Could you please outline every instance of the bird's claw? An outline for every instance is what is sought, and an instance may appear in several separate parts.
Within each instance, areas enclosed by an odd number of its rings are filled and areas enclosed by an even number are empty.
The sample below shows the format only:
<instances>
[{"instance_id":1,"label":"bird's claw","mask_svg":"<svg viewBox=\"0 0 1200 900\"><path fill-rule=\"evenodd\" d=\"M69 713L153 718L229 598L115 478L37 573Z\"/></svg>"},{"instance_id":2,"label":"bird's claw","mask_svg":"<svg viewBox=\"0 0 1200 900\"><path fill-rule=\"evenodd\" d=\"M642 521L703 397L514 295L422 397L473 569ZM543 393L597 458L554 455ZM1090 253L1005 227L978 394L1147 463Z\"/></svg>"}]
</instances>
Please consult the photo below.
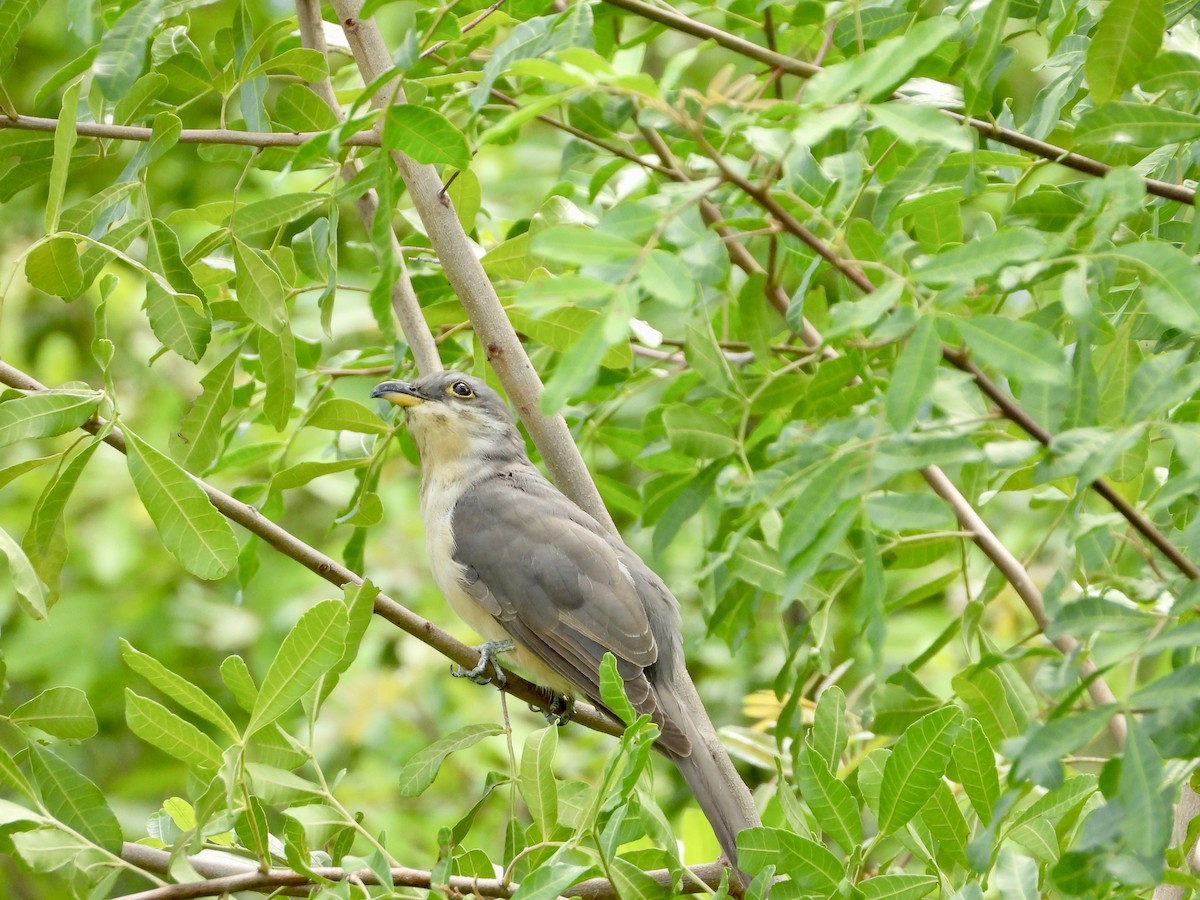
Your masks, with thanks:
<instances>
[{"instance_id":1,"label":"bird's claw","mask_svg":"<svg viewBox=\"0 0 1200 900\"><path fill-rule=\"evenodd\" d=\"M495 657L500 653L511 651L516 647L512 640L502 640L500 641L489 641L476 648L479 653L479 660L474 668L468 669L453 665L451 667L451 675L458 678L467 678L476 684L482 685L494 683L500 688L504 688L506 684L506 678ZM487 672L489 666L494 674L490 677Z\"/></svg>"},{"instance_id":2,"label":"bird's claw","mask_svg":"<svg viewBox=\"0 0 1200 900\"><path fill-rule=\"evenodd\" d=\"M549 695L549 704L545 708L529 704L530 711L541 712L548 724L562 727L572 720L576 711L574 698L569 695L551 691Z\"/></svg>"}]
</instances>

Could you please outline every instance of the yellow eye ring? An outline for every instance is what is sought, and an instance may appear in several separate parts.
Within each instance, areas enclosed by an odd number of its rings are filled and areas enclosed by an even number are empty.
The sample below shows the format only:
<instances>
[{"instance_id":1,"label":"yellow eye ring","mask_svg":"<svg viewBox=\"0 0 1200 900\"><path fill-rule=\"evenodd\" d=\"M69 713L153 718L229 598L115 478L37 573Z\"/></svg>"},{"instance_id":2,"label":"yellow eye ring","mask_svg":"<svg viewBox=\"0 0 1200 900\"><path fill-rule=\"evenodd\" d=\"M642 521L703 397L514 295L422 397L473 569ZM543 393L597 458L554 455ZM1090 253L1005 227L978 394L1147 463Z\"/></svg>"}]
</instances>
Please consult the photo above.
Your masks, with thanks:
<instances>
[{"instance_id":1,"label":"yellow eye ring","mask_svg":"<svg viewBox=\"0 0 1200 900\"><path fill-rule=\"evenodd\" d=\"M468 384L463 381L455 381L450 387L450 391L456 396L463 399L469 399L474 396L473 392Z\"/></svg>"}]
</instances>

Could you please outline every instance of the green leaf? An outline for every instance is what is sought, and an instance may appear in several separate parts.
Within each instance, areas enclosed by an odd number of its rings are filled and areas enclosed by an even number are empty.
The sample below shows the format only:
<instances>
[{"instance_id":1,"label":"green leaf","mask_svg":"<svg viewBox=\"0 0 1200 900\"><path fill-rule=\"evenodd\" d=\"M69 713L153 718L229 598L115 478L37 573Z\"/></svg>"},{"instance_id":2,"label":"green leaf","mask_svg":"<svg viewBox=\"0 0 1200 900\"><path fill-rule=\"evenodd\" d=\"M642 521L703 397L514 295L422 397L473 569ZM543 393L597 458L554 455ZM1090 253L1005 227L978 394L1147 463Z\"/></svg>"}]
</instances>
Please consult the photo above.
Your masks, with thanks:
<instances>
[{"instance_id":1,"label":"green leaf","mask_svg":"<svg viewBox=\"0 0 1200 900\"><path fill-rule=\"evenodd\" d=\"M330 200L327 195L315 193L293 193L274 196L239 207L229 216L229 226L237 237L243 240L277 230L298 220L327 204Z\"/></svg>"},{"instance_id":2,"label":"green leaf","mask_svg":"<svg viewBox=\"0 0 1200 900\"><path fill-rule=\"evenodd\" d=\"M1193 140L1200 136L1200 116L1163 106L1135 102L1113 101L1089 110L1080 117L1074 132L1075 144L1127 144L1137 147L1153 147Z\"/></svg>"},{"instance_id":3,"label":"green leaf","mask_svg":"<svg viewBox=\"0 0 1200 900\"><path fill-rule=\"evenodd\" d=\"M18 40L28 25L44 5L46 0L6 0L0 6L0 71L9 66L15 57L13 52Z\"/></svg>"},{"instance_id":4,"label":"green leaf","mask_svg":"<svg viewBox=\"0 0 1200 900\"><path fill-rule=\"evenodd\" d=\"M216 460L221 450L220 441L222 421L232 404L234 375L241 350L240 345L214 365L200 381L202 391L185 415L178 430L171 435L170 442L174 455L184 468L196 473L204 473Z\"/></svg>"},{"instance_id":5,"label":"green leaf","mask_svg":"<svg viewBox=\"0 0 1200 900\"><path fill-rule=\"evenodd\" d=\"M1175 670L1134 692L1130 700L1130 705L1137 709L1168 709L1174 706L1185 706L1196 699L1196 685L1200 683L1200 664L1194 663Z\"/></svg>"},{"instance_id":6,"label":"green leaf","mask_svg":"<svg viewBox=\"0 0 1200 900\"><path fill-rule=\"evenodd\" d=\"M0 553L6 557L11 581L19 602L24 612L35 619L44 619L47 614L47 605L46 590L33 566L21 546L4 530L0 528Z\"/></svg>"},{"instance_id":7,"label":"green leaf","mask_svg":"<svg viewBox=\"0 0 1200 900\"><path fill-rule=\"evenodd\" d=\"M298 701L341 659L348 623L346 607L340 600L326 600L316 604L304 613L284 640L261 685L246 733L248 737L276 720Z\"/></svg>"},{"instance_id":8,"label":"green leaf","mask_svg":"<svg viewBox=\"0 0 1200 900\"><path fill-rule=\"evenodd\" d=\"M938 365L941 358L941 348L934 319L925 315L918 322L908 342L898 357L887 392L886 401L886 411L888 422L894 430L901 432L908 430L915 421L922 404L927 402L936 379Z\"/></svg>"},{"instance_id":9,"label":"green leaf","mask_svg":"<svg viewBox=\"0 0 1200 900\"><path fill-rule=\"evenodd\" d=\"M1200 58L1190 53L1173 51L1167 51L1159 54L1139 75L1138 84L1147 92L1157 92L1167 90L1194 90L1200 87Z\"/></svg>"},{"instance_id":10,"label":"green leaf","mask_svg":"<svg viewBox=\"0 0 1200 900\"><path fill-rule=\"evenodd\" d=\"M559 225L540 231L531 240L531 251L537 255L560 262L581 265L609 265L636 259L644 250L640 245L624 237L601 230L574 225Z\"/></svg>"},{"instance_id":11,"label":"green leaf","mask_svg":"<svg viewBox=\"0 0 1200 900\"><path fill-rule=\"evenodd\" d=\"M119 852L122 841L121 829L116 817L97 786L53 753L36 743L30 743L28 760L35 784L48 812L57 819L89 840L113 853Z\"/></svg>"},{"instance_id":12,"label":"green leaf","mask_svg":"<svg viewBox=\"0 0 1200 900\"><path fill-rule=\"evenodd\" d=\"M961 27L959 22L949 16L936 16L917 23L904 35L883 40L872 48L845 62L826 67L808 82L804 99L807 105L832 105L857 92L859 101L869 101L877 97L886 96L907 79L912 70L926 57L945 46L947 42Z\"/></svg>"},{"instance_id":13,"label":"green leaf","mask_svg":"<svg viewBox=\"0 0 1200 900\"><path fill-rule=\"evenodd\" d=\"M848 787L831 772L826 762L810 746L801 750L798 767L795 772L796 784L822 830L848 854L854 853L859 847L863 837L858 805Z\"/></svg>"},{"instance_id":14,"label":"green leaf","mask_svg":"<svg viewBox=\"0 0 1200 900\"><path fill-rule=\"evenodd\" d=\"M1119 258L1131 262L1144 277L1143 295L1150 312L1164 324L1190 333L1200 331L1200 273L1194 260L1173 246L1157 241L1143 241L1118 247L1113 251Z\"/></svg>"},{"instance_id":15,"label":"green leaf","mask_svg":"<svg viewBox=\"0 0 1200 900\"><path fill-rule=\"evenodd\" d=\"M920 820L938 844L938 858L965 863L967 859L967 850L971 830L953 792L944 780L939 780L936 784L932 796L920 811Z\"/></svg>"},{"instance_id":16,"label":"green leaf","mask_svg":"<svg viewBox=\"0 0 1200 900\"><path fill-rule=\"evenodd\" d=\"M338 123L336 116L325 103L307 85L289 84L283 87L276 98L275 113L277 119L285 128L297 132L322 132L336 127Z\"/></svg>"},{"instance_id":17,"label":"green leaf","mask_svg":"<svg viewBox=\"0 0 1200 900\"><path fill-rule=\"evenodd\" d=\"M286 304L286 293L281 276L267 255L250 247L234 236L233 251L236 274L236 286L238 302L253 321L263 328L274 333L281 333L288 320L288 312Z\"/></svg>"},{"instance_id":18,"label":"green leaf","mask_svg":"<svg viewBox=\"0 0 1200 900\"><path fill-rule=\"evenodd\" d=\"M382 130L382 141L386 148L400 151L418 163L443 165L458 169L465 169L470 165L471 155L465 136L442 114L426 107L406 104L392 104L387 109Z\"/></svg>"},{"instance_id":19,"label":"green leaf","mask_svg":"<svg viewBox=\"0 0 1200 900\"><path fill-rule=\"evenodd\" d=\"M22 543L41 577L50 588L50 599L53 603L57 596L59 577L67 553L63 517L66 504L89 461L100 445L100 441L95 439L52 476L35 504L28 529Z\"/></svg>"},{"instance_id":20,"label":"green leaf","mask_svg":"<svg viewBox=\"0 0 1200 900\"><path fill-rule=\"evenodd\" d=\"M999 778L992 746L978 721L972 718L967 720L957 737L952 750L952 755L958 779L980 820L986 825L990 823L993 809L1000 794Z\"/></svg>"},{"instance_id":21,"label":"green leaf","mask_svg":"<svg viewBox=\"0 0 1200 900\"><path fill-rule=\"evenodd\" d=\"M1016 826L1039 819L1058 822L1071 810L1080 806L1099 789L1099 779L1096 775L1086 774L1076 776L1044 794L1015 817L1012 825Z\"/></svg>"},{"instance_id":22,"label":"green leaf","mask_svg":"<svg viewBox=\"0 0 1200 900\"><path fill-rule=\"evenodd\" d=\"M1062 758L1088 743L1113 714L1111 705L1066 715L1043 724L1035 723L1024 736L1005 746L1006 755L1011 755L1015 762L1010 776L1013 781L1030 781L1048 788L1058 787L1063 781Z\"/></svg>"},{"instance_id":23,"label":"green leaf","mask_svg":"<svg viewBox=\"0 0 1200 900\"><path fill-rule=\"evenodd\" d=\"M237 558L238 546L229 523L212 505L200 486L176 463L126 428L128 467L136 490L169 552L194 576L210 580L220 578L232 570Z\"/></svg>"},{"instance_id":24,"label":"green leaf","mask_svg":"<svg viewBox=\"0 0 1200 900\"><path fill-rule=\"evenodd\" d=\"M131 731L144 741L196 769L208 772L218 769L222 759L221 749L214 741L194 726L155 701L142 697L128 688L125 692L126 702L126 719Z\"/></svg>"},{"instance_id":25,"label":"green leaf","mask_svg":"<svg viewBox=\"0 0 1200 900\"><path fill-rule=\"evenodd\" d=\"M40 243L30 251L25 260L25 274L30 284L43 292L71 300L80 294L87 287L84 276L77 244L73 239L66 237L52 237Z\"/></svg>"},{"instance_id":26,"label":"green leaf","mask_svg":"<svg viewBox=\"0 0 1200 900\"><path fill-rule=\"evenodd\" d=\"M141 0L126 10L101 39L99 52L92 66L96 83L104 97L111 101L120 100L132 86L142 71L145 64L147 42L162 18L162 0Z\"/></svg>"},{"instance_id":27,"label":"green leaf","mask_svg":"<svg viewBox=\"0 0 1200 900\"><path fill-rule=\"evenodd\" d=\"M233 741L239 740L240 735L235 725L219 704L209 696L207 692L171 670L158 660L138 650L122 638L120 642L123 660L130 669L144 678L160 691L184 708L218 727Z\"/></svg>"},{"instance_id":28,"label":"green leaf","mask_svg":"<svg viewBox=\"0 0 1200 900\"><path fill-rule=\"evenodd\" d=\"M328 67L324 54L317 50L308 48L291 48L276 56L270 58L245 75L246 80L268 73L281 73L293 75L311 83L320 82L328 76Z\"/></svg>"},{"instance_id":29,"label":"green leaf","mask_svg":"<svg viewBox=\"0 0 1200 900\"><path fill-rule=\"evenodd\" d=\"M1164 796L1162 761L1140 720L1132 715L1126 715L1127 735L1117 786L1116 796L1121 808L1121 820L1120 829L1126 844L1139 858L1159 860L1170 843L1172 826L1171 807Z\"/></svg>"},{"instance_id":30,"label":"green leaf","mask_svg":"<svg viewBox=\"0 0 1200 900\"><path fill-rule=\"evenodd\" d=\"M1007 266L1026 263L1040 258L1047 250L1045 235L1030 228L1008 228L925 259L914 269L914 276L919 282L934 285L957 283L971 283L994 276Z\"/></svg>"},{"instance_id":31,"label":"green leaf","mask_svg":"<svg viewBox=\"0 0 1200 900\"><path fill-rule=\"evenodd\" d=\"M967 705L972 716L978 720L988 740L994 745L1009 737L1020 735L1027 723L1021 709L1014 704L1006 691L1004 682L991 668L975 667L953 677L952 682L953 689Z\"/></svg>"},{"instance_id":32,"label":"green leaf","mask_svg":"<svg viewBox=\"0 0 1200 900\"><path fill-rule=\"evenodd\" d=\"M211 336L211 319L202 298L202 291L195 283L180 254L177 237L166 223L152 218L147 234L147 267L165 277L172 289L167 291L157 280L146 280L146 307L151 329L164 345L191 362L198 362L203 356Z\"/></svg>"},{"instance_id":33,"label":"green leaf","mask_svg":"<svg viewBox=\"0 0 1200 900\"><path fill-rule=\"evenodd\" d=\"M989 113L992 106L993 84L999 74L998 70L1006 65L1000 51L1005 35L1005 27L1010 14L1010 0L992 0L985 8L979 25L978 36L970 50L963 71L964 112L970 117Z\"/></svg>"},{"instance_id":34,"label":"green leaf","mask_svg":"<svg viewBox=\"0 0 1200 900\"><path fill-rule=\"evenodd\" d=\"M676 404L666 408L663 413L663 423L672 448L689 456L706 459L718 459L735 454L739 445L732 428L727 420L699 407L683 404Z\"/></svg>"},{"instance_id":35,"label":"green leaf","mask_svg":"<svg viewBox=\"0 0 1200 900\"><path fill-rule=\"evenodd\" d=\"M54 152L49 182L49 193L46 204L45 215L45 230L49 233L56 232L72 155L77 140L76 127L76 118L80 88L80 82L75 82L65 91L57 125L55 129Z\"/></svg>"},{"instance_id":36,"label":"green leaf","mask_svg":"<svg viewBox=\"0 0 1200 900\"><path fill-rule=\"evenodd\" d=\"M938 880L936 876L915 874L882 874L860 881L855 887L864 900L917 900L928 895L937 886ZM962 892L958 896L963 897Z\"/></svg>"},{"instance_id":37,"label":"green leaf","mask_svg":"<svg viewBox=\"0 0 1200 900\"><path fill-rule=\"evenodd\" d=\"M1162 0L1109 0L1103 9L1087 50L1085 70L1092 94L1099 104L1122 94L1136 83L1145 68L1155 56L1162 42L1166 26Z\"/></svg>"},{"instance_id":38,"label":"green leaf","mask_svg":"<svg viewBox=\"0 0 1200 900\"><path fill-rule=\"evenodd\" d=\"M286 490L302 486L323 475L360 468L367 465L369 461L366 457L324 461L308 461L295 464L278 472L272 477L269 487L269 493L276 494Z\"/></svg>"},{"instance_id":39,"label":"green leaf","mask_svg":"<svg viewBox=\"0 0 1200 900\"><path fill-rule=\"evenodd\" d=\"M782 829L761 827L742 830L737 837L739 867L750 872L757 872L770 865L775 865L776 873L789 875L799 890L827 897L837 890L843 876L843 865L833 853L821 844Z\"/></svg>"},{"instance_id":40,"label":"green leaf","mask_svg":"<svg viewBox=\"0 0 1200 900\"><path fill-rule=\"evenodd\" d=\"M522 880L520 886L511 896L511 900L554 900L592 868L591 866L562 862L555 858L540 866Z\"/></svg>"},{"instance_id":41,"label":"green leaf","mask_svg":"<svg viewBox=\"0 0 1200 900\"><path fill-rule=\"evenodd\" d=\"M1200 389L1200 363L1188 363L1191 356L1189 348L1178 348L1151 357L1140 364L1129 384L1124 420L1132 422L1147 419L1188 399Z\"/></svg>"},{"instance_id":42,"label":"green leaf","mask_svg":"<svg viewBox=\"0 0 1200 900\"><path fill-rule=\"evenodd\" d=\"M364 405L353 400L342 398L333 398L323 402L313 413L307 422L308 426L335 431L348 431L367 434L387 434L392 429L373 412Z\"/></svg>"},{"instance_id":43,"label":"green leaf","mask_svg":"<svg viewBox=\"0 0 1200 900\"><path fill-rule=\"evenodd\" d=\"M552 725L532 732L527 739L521 757L518 785L542 840L551 840L558 823L558 806L557 787L552 766L557 746L558 728Z\"/></svg>"},{"instance_id":44,"label":"green leaf","mask_svg":"<svg viewBox=\"0 0 1200 900\"><path fill-rule=\"evenodd\" d=\"M22 725L31 726L62 740L83 740L94 736L97 731L96 718L84 692L72 687L54 687L43 692L20 706L9 714L10 721Z\"/></svg>"},{"instance_id":45,"label":"green leaf","mask_svg":"<svg viewBox=\"0 0 1200 900\"><path fill-rule=\"evenodd\" d=\"M295 340L289 326L286 322L275 332L260 327L257 331L257 343L265 386L263 405L264 417L279 431L283 431L287 426L295 402L296 386L296 353Z\"/></svg>"},{"instance_id":46,"label":"green leaf","mask_svg":"<svg viewBox=\"0 0 1200 900\"><path fill-rule=\"evenodd\" d=\"M235 699L239 706L249 713L253 710L257 702L258 690L245 662L240 656L232 655L223 660L220 667L221 680L233 694Z\"/></svg>"},{"instance_id":47,"label":"green leaf","mask_svg":"<svg viewBox=\"0 0 1200 900\"><path fill-rule=\"evenodd\" d=\"M969 130L938 110L904 101L894 101L885 104L868 105L867 110L875 121L890 132L903 143L912 145L935 144L955 150L967 151L973 148L974 142Z\"/></svg>"},{"instance_id":48,"label":"green leaf","mask_svg":"<svg viewBox=\"0 0 1200 900\"><path fill-rule=\"evenodd\" d=\"M823 528L842 504L844 490L851 476L857 471L859 463L850 455L834 458L815 471L803 489L786 512L780 539L780 556L786 562L790 562L810 547L820 534Z\"/></svg>"},{"instance_id":49,"label":"green leaf","mask_svg":"<svg viewBox=\"0 0 1200 900\"><path fill-rule=\"evenodd\" d=\"M885 765L879 800L879 826L882 834L892 834L911 820L929 800L944 774L962 715L958 707L946 707L928 714L909 727L892 748L892 753Z\"/></svg>"},{"instance_id":50,"label":"green leaf","mask_svg":"<svg viewBox=\"0 0 1200 900\"><path fill-rule=\"evenodd\" d=\"M600 681L601 699L606 707L610 710L626 725L632 725L638 717L637 712L627 697L624 686L624 681L619 674L615 656L607 651L601 660L600 671Z\"/></svg>"},{"instance_id":51,"label":"green leaf","mask_svg":"<svg viewBox=\"0 0 1200 900\"><path fill-rule=\"evenodd\" d=\"M1140 630L1147 630L1155 624L1157 617L1143 610L1097 596L1085 596L1062 606L1045 631L1046 636L1052 640L1065 634L1088 635L1102 632L1117 633L1128 633Z\"/></svg>"},{"instance_id":52,"label":"green leaf","mask_svg":"<svg viewBox=\"0 0 1200 900\"><path fill-rule=\"evenodd\" d=\"M485 738L503 733L501 726L486 724L477 724L465 727L419 751L404 764L399 776L399 788L401 796L408 797L418 796L431 785L444 761L449 755L472 746Z\"/></svg>"},{"instance_id":53,"label":"green leaf","mask_svg":"<svg viewBox=\"0 0 1200 900\"><path fill-rule=\"evenodd\" d=\"M39 391L34 393L12 399L0 404L0 447L22 440L49 437L63 434L83 425L92 415L103 396L102 392Z\"/></svg>"},{"instance_id":54,"label":"green leaf","mask_svg":"<svg viewBox=\"0 0 1200 900\"><path fill-rule=\"evenodd\" d=\"M847 747L849 736L846 718L846 700L842 689L836 685L832 685L821 693L816 706L811 736L812 749L824 760L827 767L831 772L836 772L841 763L841 758Z\"/></svg>"},{"instance_id":55,"label":"green leaf","mask_svg":"<svg viewBox=\"0 0 1200 900\"><path fill-rule=\"evenodd\" d=\"M1063 355L1062 347L1051 334L1032 322L1014 320L1001 316L984 315L960 319L956 324L973 357L981 363L1022 382L1037 382L1052 385L1066 385L1069 375Z\"/></svg>"}]
</instances>

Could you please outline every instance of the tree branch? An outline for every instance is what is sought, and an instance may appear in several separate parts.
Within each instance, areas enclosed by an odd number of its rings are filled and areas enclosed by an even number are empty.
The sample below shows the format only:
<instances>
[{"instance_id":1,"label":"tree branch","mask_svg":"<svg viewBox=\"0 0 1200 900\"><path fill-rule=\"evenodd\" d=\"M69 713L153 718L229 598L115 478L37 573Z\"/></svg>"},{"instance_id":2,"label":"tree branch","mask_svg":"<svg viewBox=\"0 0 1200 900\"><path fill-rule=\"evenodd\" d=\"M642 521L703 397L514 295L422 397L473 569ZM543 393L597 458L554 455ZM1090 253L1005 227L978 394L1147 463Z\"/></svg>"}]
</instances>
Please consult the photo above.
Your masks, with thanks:
<instances>
[{"instance_id":1,"label":"tree branch","mask_svg":"<svg viewBox=\"0 0 1200 900\"><path fill-rule=\"evenodd\" d=\"M249 890L270 891L282 888L309 887L317 884L311 878L289 869L272 869L263 873L248 861L243 862L229 854L202 853L188 857L188 863L205 880L168 885L124 896L119 900L181 900ZM439 886L460 895L506 898L515 893L519 885L498 880L452 876L447 884ZM120 855L128 862L151 872L169 874L171 855L168 851L126 842ZM721 862L687 867L693 878L684 878L677 891L684 894L707 892L719 886L725 867ZM619 894L608 879L597 878L582 882L566 889L561 895L586 900L619 900ZM394 866L389 872L395 886L433 890L439 889L432 883L430 871ZM361 884L376 885L381 882L370 870L352 871L334 867L314 867L312 871L320 877L332 881L352 880ZM644 872L662 888L672 888L675 879L669 869Z\"/></svg>"},{"instance_id":2,"label":"tree branch","mask_svg":"<svg viewBox=\"0 0 1200 900\"><path fill-rule=\"evenodd\" d=\"M475 252L475 248L463 230L433 166L419 164L395 150L391 153L435 252L485 348L485 352L559 489L615 534L616 530L562 416L547 417L539 409L542 381L527 356ZM373 19L359 19L362 0L333 0L333 4L365 83L369 85L393 68L391 56ZM404 103L406 99L397 79L391 79L376 90L371 103L382 110L393 102Z\"/></svg>"},{"instance_id":3,"label":"tree branch","mask_svg":"<svg viewBox=\"0 0 1200 900\"><path fill-rule=\"evenodd\" d=\"M809 247L851 283L868 295L877 289L858 267L840 258L834 250L801 223L767 191L749 181L731 168L723 159L702 137L698 137L699 145L718 167L724 179L739 189L773 217L783 228ZM941 352L947 362L972 376L980 390L998 407L1003 415L1043 445L1050 446L1053 436L1022 409L1015 399L1002 390L962 351L942 345ZM1127 501L1102 477L1088 484L1103 497L1140 533L1183 573L1190 579L1200 578L1200 568L1185 556L1150 520Z\"/></svg>"},{"instance_id":4,"label":"tree branch","mask_svg":"<svg viewBox=\"0 0 1200 900\"><path fill-rule=\"evenodd\" d=\"M185 144L228 144L263 148L272 147L298 147L317 137L323 136L325 132L252 132L227 129L182 129L177 142ZM76 124L76 134L86 137L144 142L152 140L153 130L147 127L80 122ZM0 112L0 129L9 129L52 133L57 129L58 119L19 115L14 118ZM379 134L373 130L347 136L340 142L345 146L380 147L381 143Z\"/></svg>"},{"instance_id":5,"label":"tree branch","mask_svg":"<svg viewBox=\"0 0 1200 900\"><path fill-rule=\"evenodd\" d=\"M810 78L823 71L822 67L781 54L667 8L652 5L641 0L603 0L607 3L668 27L704 40L709 40L736 53L779 70L804 78ZM1102 176L1112 170L1112 166L983 120L966 116L950 110L939 109L942 114L977 131L986 138L1008 145L1085 174ZM1151 194L1190 205L1195 205L1195 191L1187 187L1144 177L1145 190ZM902 100L904 95L895 94L889 99Z\"/></svg>"},{"instance_id":6,"label":"tree branch","mask_svg":"<svg viewBox=\"0 0 1200 900\"><path fill-rule=\"evenodd\" d=\"M934 491L950 506L963 529L970 533L972 540L1004 576L1024 603L1042 632L1049 623L1042 595L1019 560L1009 551L940 468L936 466L929 466L920 470L922 476ZM1091 659L1084 659L1081 665L1081 677L1088 679L1088 691L1094 702L1100 705L1115 703L1115 697ZM723 241L732 262L748 274L765 274L765 270L741 244L733 241ZM686 178L669 149L659 140L651 141L664 164L681 178ZM704 200L700 208L704 218L720 232L721 213L710 201ZM807 345L814 348L824 345L824 339L806 318L802 337ZM773 303L782 312L787 309L788 299L779 287L767 284L768 295ZM1109 721L1110 730L1118 741L1123 743L1126 730L1124 718L1114 715ZM1063 635L1053 643L1068 656L1079 648L1073 637ZM838 352L827 346L823 346L826 357L836 357ZM856 268L850 267L866 283L868 291L875 289ZM805 229L815 242L819 240Z\"/></svg>"},{"instance_id":7,"label":"tree branch","mask_svg":"<svg viewBox=\"0 0 1200 900\"><path fill-rule=\"evenodd\" d=\"M272 547L339 588L347 584L361 584L364 580L346 567L307 544L261 514L254 506L239 501L200 479L192 476L214 507L225 516L243 527ZM469 669L479 662L479 651L458 641L439 627L417 615L381 592L375 600L374 613L425 643L454 662ZM506 670L504 691L547 712L551 710L547 689ZM573 721L602 733L620 736L623 727L607 715L588 705L578 704ZM0 361L0 383L27 392L43 392L49 389L18 369ZM104 438L105 442L123 454L126 450L124 434L114 427ZM106 424L97 417L81 426L94 435Z\"/></svg>"}]
</instances>

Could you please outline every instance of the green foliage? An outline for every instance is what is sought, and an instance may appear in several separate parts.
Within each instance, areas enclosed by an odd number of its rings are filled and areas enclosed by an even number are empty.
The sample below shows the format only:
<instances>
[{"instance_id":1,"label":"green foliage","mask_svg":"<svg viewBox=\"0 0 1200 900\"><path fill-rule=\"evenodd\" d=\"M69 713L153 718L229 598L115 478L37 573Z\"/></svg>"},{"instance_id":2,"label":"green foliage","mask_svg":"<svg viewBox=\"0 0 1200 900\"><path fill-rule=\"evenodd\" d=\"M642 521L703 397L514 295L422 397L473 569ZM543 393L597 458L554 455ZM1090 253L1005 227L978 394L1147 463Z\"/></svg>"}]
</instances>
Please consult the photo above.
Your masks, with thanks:
<instances>
[{"instance_id":1,"label":"green foliage","mask_svg":"<svg viewBox=\"0 0 1200 900\"><path fill-rule=\"evenodd\" d=\"M493 357L459 301L461 261L437 256L438 230L462 226L545 387L540 409L565 417L622 532L679 596L691 671L762 810L764 825L739 836L752 896L818 898L1148 897L1160 883L1200 891L1186 860L1200 826L1175 819L1200 746L1198 587L1200 466L1200 233L1187 186L1197 180L1200 20L1187 2L907 4L691 4L672 17L625 2L367 3L383 28L390 71L366 84L349 53L305 46L291 11L259 0L7 1L0 5L0 360L53 388L10 379L0 395L0 664L1 894L34 898L133 894L151 886L121 849L128 840L178 856L219 848L250 866L371 871L388 897L393 866L427 870L436 884L506 874L520 898L557 897L585 878L607 877L622 897L669 897L650 870L676 885L717 847L674 772L651 763L656 727L627 703L615 659L601 667L601 695L627 726L619 740L550 727L448 677L439 656L372 616L380 586L422 618L455 627L422 561L412 440L368 398L373 384L414 371L392 304L408 278L445 365L489 376ZM437 172L439 221L422 220L392 152ZM292 535L248 535L225 515L277 522ZM406 103L374 111L400 74ZM6 113L54 119L36 131L16 127ZM347 585L325 556L373 580Z\"/></svg>"}]
</instances>

